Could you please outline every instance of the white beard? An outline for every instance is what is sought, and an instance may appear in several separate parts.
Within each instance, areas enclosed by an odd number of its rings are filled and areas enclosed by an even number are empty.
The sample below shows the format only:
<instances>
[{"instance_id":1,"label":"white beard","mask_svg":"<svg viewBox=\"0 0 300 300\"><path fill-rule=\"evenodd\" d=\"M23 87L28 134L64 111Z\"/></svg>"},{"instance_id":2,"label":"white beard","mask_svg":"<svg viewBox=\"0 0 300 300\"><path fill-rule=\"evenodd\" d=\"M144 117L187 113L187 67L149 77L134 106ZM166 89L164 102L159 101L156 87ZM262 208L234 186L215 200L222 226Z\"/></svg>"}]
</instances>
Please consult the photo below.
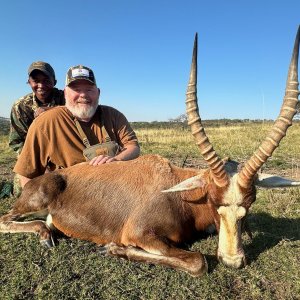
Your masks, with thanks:
<instances>
[{"instance_id":1,"label":"white beard","mask_svg":"<svg viewBox=\"0 0 300 300\"><path fill-rule=\"evenodd\" d=\"M81 107L78 105L70 106L69 104L68 108L72 114L76 117L80 119L91 119L95 113L97 109L98 105L98 103L97 102L94 106L90 105L86 107Z\"/></svg>"}]
</instances>

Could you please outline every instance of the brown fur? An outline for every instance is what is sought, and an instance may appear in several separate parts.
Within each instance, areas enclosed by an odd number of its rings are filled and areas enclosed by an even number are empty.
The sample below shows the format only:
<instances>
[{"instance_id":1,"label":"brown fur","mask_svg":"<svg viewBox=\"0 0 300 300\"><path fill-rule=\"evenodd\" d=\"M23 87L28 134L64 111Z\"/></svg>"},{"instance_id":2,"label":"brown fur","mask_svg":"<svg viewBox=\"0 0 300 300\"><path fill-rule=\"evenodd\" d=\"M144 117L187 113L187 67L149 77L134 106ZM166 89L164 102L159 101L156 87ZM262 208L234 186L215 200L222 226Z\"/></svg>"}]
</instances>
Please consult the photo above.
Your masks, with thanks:
<instances>
[{"instance_id":1,"label":"brown fur","mask_svg":"<svg viewBox=\"0 0 300 300\"><path fill-rule=\"evenodd\" d=\"M10 213L0 218L0 232L34 232L40 234L41 242L51 246L51 231L44 221L25 222L16 222L22 218L30 215L43 214L50 214L52 218L52 225L67 236L94 242L100 245L105 245L108 254L122 256L133 259L166 265L185 271L197 277L207 270L205 259L201 253L194 253L177 248L176 245L191 241L196 237L197 233L213 225L219 230L220 226L220 217L216 210L221 204L227 187L220 188L214 184L211 173L209 169L201 170L179 168L171 164L168 160L157 155L147 155L131 161L121 162L114 162L95 167L85 163L79 164L72 167L43 175L30 181L25 185L22 195L16 202ZM202 186L193 190L171 193L162 193L162 191L196 175L201 175ZM246 194L245 206L250 206L255 190L241 191ZM232 172L236 172L237 164L227 161L224 166Z\"/></svg>"},{"instance_id":2,"label":"brown fur","mask_svg":"<svg viewBox=\"0 0 300 300\"><path fill-rule=\"evenodd\" d=\"M45 210L52 216L52 223L59 230L68 236L91 241L103 245L113 243L114 247L134 247L140 250L137 260L142 260L141 256L145 255L145 260L149 261L145 253L151 253L151 262L164 264L187 271L193 275L201 275L207 268L205 261L202 254L185 251L173 246L194 239L195 233L215 223L215 213L207 200L207 187L191 191L176 193L162 193L161 191L169 188L190 177L203 173L203 181L210 183L209 172L201 170L184 169L171 165L169 161L159 156L151 155L141 157L135 160L124 162L115 162L95 167L84 163L35 178L25 185L23 193L9 214L0 219L0 232L43 232L41 239L49 239L50 231L46 234L48 227L41 221L30 230L24 230L24 223L15 221L19 218ZM108 253L113 254L121 251L112 251L108 249ZM188 262L193 261L193 266Z\"/></svg>"}]
</instances>

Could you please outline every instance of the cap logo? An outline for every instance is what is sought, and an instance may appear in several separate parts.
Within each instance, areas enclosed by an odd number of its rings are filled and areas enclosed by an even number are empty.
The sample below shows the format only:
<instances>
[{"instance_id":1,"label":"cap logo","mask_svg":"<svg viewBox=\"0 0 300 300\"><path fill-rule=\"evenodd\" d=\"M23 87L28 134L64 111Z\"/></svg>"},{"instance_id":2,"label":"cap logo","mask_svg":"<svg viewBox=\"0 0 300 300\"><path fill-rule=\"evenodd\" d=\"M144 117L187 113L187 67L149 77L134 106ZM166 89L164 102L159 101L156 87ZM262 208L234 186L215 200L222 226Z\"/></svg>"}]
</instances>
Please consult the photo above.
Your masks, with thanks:
<instances>
[{"instance_id":1,"label":"cap logo","mask_svg":"<svg viewBox=\"0 0 300 300\"><path fill-rule=\"evenodd\" d=\"M89 72L88 70L79 68L80 69L73 69L72 72L72 76L73 78L80 77L89 77Z\"/></svg>"}]
</instances>

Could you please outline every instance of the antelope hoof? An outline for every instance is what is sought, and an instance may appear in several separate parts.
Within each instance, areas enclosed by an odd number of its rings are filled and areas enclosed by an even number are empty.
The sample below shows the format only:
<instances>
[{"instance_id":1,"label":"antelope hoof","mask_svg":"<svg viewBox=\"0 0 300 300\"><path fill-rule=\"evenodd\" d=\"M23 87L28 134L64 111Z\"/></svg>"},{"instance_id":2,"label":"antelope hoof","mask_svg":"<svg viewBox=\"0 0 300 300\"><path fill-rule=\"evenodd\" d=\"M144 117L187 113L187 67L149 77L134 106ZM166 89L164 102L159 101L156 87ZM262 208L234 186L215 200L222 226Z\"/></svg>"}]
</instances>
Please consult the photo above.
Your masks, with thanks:
<instances>
[{"instance_id":1,"label":"antelope hoof","mask_svg":"<svg viewBox=\"0 0 300 300\"><path fill-rule=\"evenodd\" d=\"M110 243L106 245L108 254L112 254L113 255L118 253L118 250L120 250L120 247L116 244L112 242L113 243Z\"/></svg>"},{"instance_id":2,"label":"antelope hoof","mask_svg":"<svg viewBox=\"0 0 300 300\"><path fill-rule=\"evenodd\" d=\"M114 243L110 243L106 245L107 249L107 255L115 256L119 256L123 258L127 258L127 256L126 251L128 247L118 246L118 245Z\"/></svg>"},{"instance_id":3,"label":"antelope hoof","mask_svg":"<svg viewBox=\"0 0 300 300\"><path fill-rule=\"evenodd\" d=\"M103 246L99 246L99 248L97 249L99 249L98 252L99 250L100 255L106 255L108 253L108 249L107 245Z\"/></svg>"},{"instance_id":4,"label":"antelope hoof","mask_svg":"<svg viewBox=\"0 0 300 300\"><path fill-rule=\"evenodd\" d=\"M41 243L42 247L47 248L51 248L55 246L55 245L52 239L47 239L49 240L40 240L40 245Z\"/></svg>"},{"instance_id":5,"label":"antelope hoof","mask_svg":"<svg viewBox=\"0 0 300 300\"><path fill-rule=\"evenodd\" d=\"M49 249L50 248L54 247L55 245L55 243L53 238L51 234L50 233L50 237L45 239L40 239L40 244L44 247Z\"/></svg>"}]
</instances>

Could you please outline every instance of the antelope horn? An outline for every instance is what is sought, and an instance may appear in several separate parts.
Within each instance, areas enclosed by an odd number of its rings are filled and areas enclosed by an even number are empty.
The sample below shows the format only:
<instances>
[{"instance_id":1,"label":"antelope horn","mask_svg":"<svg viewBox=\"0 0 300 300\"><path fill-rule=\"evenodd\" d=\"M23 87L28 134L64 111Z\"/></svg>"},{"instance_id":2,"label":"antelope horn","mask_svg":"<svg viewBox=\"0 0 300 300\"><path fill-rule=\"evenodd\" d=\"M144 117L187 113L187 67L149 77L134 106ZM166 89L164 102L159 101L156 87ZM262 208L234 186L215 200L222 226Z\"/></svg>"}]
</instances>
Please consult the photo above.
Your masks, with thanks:
<instances>
[{"instance_id":1,"label":"antelope horn","mask_svg":"<svg viewBox=\"0 0 300 300\"><path fill-rule=\"evenodd\" d=\"M196 141L196 143L199 147L201 153L211 169L214 181L218 186L222 187L227 185L229 181L228 176L225 170L223 161L219 157L214 150L208 138L202 125L197 102L197 32L195 38L194 45L192 62L190 74L189 82L186 95L186 110L188 118L188 125L190 125L192 133Z\"/></svg>"},{"instance_id":2,"label":"antelope horn","mask_svg":"<svg viewBox=\"0 0 300 300\"><path fill-rule=\"evenodd\" d=\"M286 134L288 127L292 125L292 119L296 112L296 108L298 101L299 90L298 89L298 57L299 49L300 27L299 25L295 41L292 58L290 64L287 78L285 94L279 116L274 123L272 128L265 140L261 144L258 149L246 163L240 172L239 171L238 180L239 184L244 187L248 187L252 182L256 173L272 154L274 150L278 147L281 140Z\"/></svg>"}]
</instances>

